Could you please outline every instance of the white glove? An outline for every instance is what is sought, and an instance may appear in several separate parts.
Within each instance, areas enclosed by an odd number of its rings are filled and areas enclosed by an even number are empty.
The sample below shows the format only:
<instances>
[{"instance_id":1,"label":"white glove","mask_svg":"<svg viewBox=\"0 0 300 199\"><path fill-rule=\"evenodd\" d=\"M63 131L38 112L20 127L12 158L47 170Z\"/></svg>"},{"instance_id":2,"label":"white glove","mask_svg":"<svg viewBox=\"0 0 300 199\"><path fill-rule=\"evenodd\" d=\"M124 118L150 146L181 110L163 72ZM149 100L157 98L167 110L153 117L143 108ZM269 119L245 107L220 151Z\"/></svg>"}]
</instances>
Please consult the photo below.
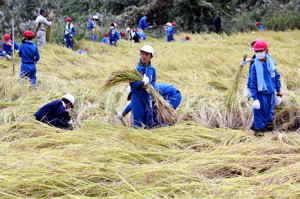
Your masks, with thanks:
<instances>
[{"instance_id":1,"label":"white glove","mask_svg":"<svg viewBox=\"0 0 300 199\"><path fill-rule=\"evenodd\" d=\"M129 85L127 88L127 93L129 94L131 91L131 87Z\"/></svg>"},{"instance_id":2,"label":"white glove","mask_svg":"<svg viewBox=\"0 0 300 199\"><path fill-rule=\"evenodd\" d=\"M149 26L149 28L152 28L154 26Z\"/></svg>"},{"instance_id":3,"label":"white glove","mask_svg":"<svg viewBox=\"0 0 300 199\"><path fill-rule=\"evenodd\" d=\"M123 117L122 113L118 113L117 116L118 119L122 120L123 118Z\"/></svg>"},{"instance_id":4,"label":"white glove","mask_svg":"<svg viewBox=\"0 0 300 199\"><path fill-rule=\"evenodd\" d=\"M68 122L69 125L73 125L73 121L71 120L69 121Z\"/></svg>"},{"instance_id":5,"label":"white glove","mask_svg":"<svg viewBox=\"0 0 300 199\"><path fill-rule=\"evenodd\" d=\"M144 74L143 80L142 80L144 83L144 85L149 84L149 77L148 77Z\"/></svg>"},{"instance_id":6,"label":"white glove","mask_svg":"<svg viewBox=\"0 0 300 199\"><path fill-rule=\"evenodd\" d=\"M243 66L252 61L252 59L245 59L247 60L242 59L240 63L240 66Z\"/></svg>"},{"instance_id":7,"label":"white glove","mask_svg":"<svg viewBox=\"0 0 300 199\"><path fill-rule=\"evenodd\" d=\"M279 106L280 105L282 101L282 97L278 96L276 96L275 99L275 106Z\"/></svg>"},{"instance_id":8,"label":"white glove","mask_svg":"<svg viewBox=\"0 0 300 199\"><path fill-rule=\"evenodd\" d=\"M253 108L256 109L260 109L260 104L259 100L254 100L253 104Z\"/></svg>"},{"instance_id":9,"label":"white glove","mask_svg":"<svg viewBox=\"0 0 300 199\"><path fill-rule=\"evenodd\" d=\"M19 50L16 50L17 53L19 53Z\"/></svg>"}]
</instances>

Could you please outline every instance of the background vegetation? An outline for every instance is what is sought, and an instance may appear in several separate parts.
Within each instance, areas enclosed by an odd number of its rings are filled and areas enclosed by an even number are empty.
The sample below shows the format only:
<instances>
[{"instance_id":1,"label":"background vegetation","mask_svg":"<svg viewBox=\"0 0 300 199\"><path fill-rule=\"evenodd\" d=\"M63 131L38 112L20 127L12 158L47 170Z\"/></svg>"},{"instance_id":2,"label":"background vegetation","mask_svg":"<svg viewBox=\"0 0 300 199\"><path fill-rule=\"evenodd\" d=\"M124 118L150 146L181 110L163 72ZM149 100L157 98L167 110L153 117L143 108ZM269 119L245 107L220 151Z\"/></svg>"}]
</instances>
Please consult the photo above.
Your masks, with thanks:
<instances>
[{"instance_id":1,"label":"background vegetation","mask_svg":"<svg viewBox=\"0 0 300 199\"><path fill-rule=\"evenodd\" d=\"M62 28L64 23L64 19L68 16L72 17L79 33L76 37L79 39L88 38L87 24L91 16L97 14L100 19L99 24L103 33L106 31L112 21L116 21L122 30L129 26L135 28L141 16L146 14L149 15L150 22L154 27L155 31L151 31L154 37L160 37L164 35L164 31L162 25L169 21L176 21L178 24L178 30L188 32L209 32L214 31L213 20L220 13L223 23L223 31L230 33L255 30L255 22L260 21L264 24L268 30L276 30L299 29L300 25L300 5L299 0L250 0L246 1L236 0L158 0L151 1L147 0L126 0L122 1L116 0L104 0L100 1L92 0L59 0L55 1L45 0L2 0L0 3L0 16L1 34L11 31L11 20L13 16L16 23L15 31L18 36L26 29L35 29L33 21L38 14L40 8L44 8L54 11L57 17L55 23L60 29L53 34L55 42L62 43Z\"/></svg>"}]
</instances>

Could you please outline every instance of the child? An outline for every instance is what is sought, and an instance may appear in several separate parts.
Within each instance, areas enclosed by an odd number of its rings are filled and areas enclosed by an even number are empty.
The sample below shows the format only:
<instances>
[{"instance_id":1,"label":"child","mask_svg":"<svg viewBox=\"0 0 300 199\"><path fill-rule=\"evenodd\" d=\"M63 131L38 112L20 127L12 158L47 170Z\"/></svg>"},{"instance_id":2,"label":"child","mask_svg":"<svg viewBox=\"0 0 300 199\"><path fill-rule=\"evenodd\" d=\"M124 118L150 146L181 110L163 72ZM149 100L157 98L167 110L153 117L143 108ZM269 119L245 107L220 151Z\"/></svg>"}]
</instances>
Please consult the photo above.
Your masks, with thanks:
<instances>
[{"instance_id":1,"label":"child","mask_svg":"<svg viewBox=\"0 0 300 199\"><path fill-rule=\"evenodd\" d=\"M49 103L40 108L34 115L38 121L39 121L58 128L67 129L71 130L73 122L69 113L67 110L72 110L74 107L75 99L72 95L68 94L67 94L63 96L61 100L57 100Z\"/></svg>"},{"instance_id":2,"label":"child","mask_svg":"<svg viewBox=\"0 0 300 199\"><path fill-rule=\"evenodd\" d=\"M105 33L104 36L104 37L100 42L104 44L108 44L109 43L108 36L109 38L109 33Z\"/></svg>"},{"instance_id":3,"label":"child","mask_svg":"<svg viewBox=\"0 0 300 199\"><path fill-rule=\"evenodd\" d=\"M36 79L36 62L39 61L40 57L39 52L37 47L32 40L35 34L31 31L27 30L24 33L24 38L20 47L19 51L19 55L21 58L22 63L21 66L20 71L21 69L20 75L21 79L26 77L30 78L32 84L35 90L37 84Z\"/></svg>"},{"instance_id":4,"label":"child","mask_svg":"<svg viewBox=\"0 0 300 199\"><path fill-rule=\"evenodd\" d=\"M132 94L131 101L133 120L133 124L134 128L144 127L151 128L154 122L153 117L153 112L151 95L146 91L145 86L149 84L154 87L156 80L156 72L155 68L151 64L151 60L154 55L154 49L148 45L144 45L140 50L140 60L137 66L136 65L136 70L143 76L143 80L135 82L130 84Z\"/></svg>"},{"instance_id":5,"label":"child","mask_svg":"<svg viewBox=\"0 0 300 199\"><path fill-rule=\"evenodd\" d=\"M64 39L66 43L66 47L69 48L73 49L74 47L74 42L73 38L76 32L74 27L72 23L72 19L69 17L67 17L66 20L66 24L64 30Z\"/></svg>"},{"instance_id":6,"label":"child","mask_svg":"<svg viewBox=\"0 0 300 199\"><path fill-rule=\"evenodd\" d=\"M9 34L5 34L3 37L4 41L2 44L2 47L5 54L6 59L10 60L11 58L13 45L14 45L14 49L18 52L19 52L19 46L16 42L12 41L10 36Z\"/></svg>"}]
</instances>

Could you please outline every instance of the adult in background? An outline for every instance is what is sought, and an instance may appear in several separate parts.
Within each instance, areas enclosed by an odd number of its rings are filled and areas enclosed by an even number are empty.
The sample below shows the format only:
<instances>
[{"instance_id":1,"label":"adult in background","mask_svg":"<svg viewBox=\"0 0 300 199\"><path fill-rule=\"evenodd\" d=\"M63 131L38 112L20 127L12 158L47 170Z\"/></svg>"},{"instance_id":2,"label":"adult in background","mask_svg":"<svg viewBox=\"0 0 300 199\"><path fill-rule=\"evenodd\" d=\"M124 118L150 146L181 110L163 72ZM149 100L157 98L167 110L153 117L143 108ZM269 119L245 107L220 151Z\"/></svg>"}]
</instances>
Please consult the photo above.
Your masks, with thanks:
<instances>
[{"instance_id":1,"label":"adult in background","mask_svg":"<svg viewBox=\"0 0 300 199\"><path fill-rule=\"evenodd\" d=\"M52 26L53 24L52 20L54 19L49 19L49 20L45 17L47 17L47 11L45 9L41 9L40 11L40 15L36 18L35 22L36 24L36 31L37 43L38 47L42 47L46 45L46 26Z\"/></svg>"},{"instance_id":2,"label":"adult in background","mask_svg":"<svg viewBox=\"0 0 300 199\"><path fill-rule=\"evenodd\" d=\"M215 32L218 34L220 34L221 30L221 25L222 23L221 18L219 13L215 19L214 18L214 22Z\"/></svg>"}]
</instances>

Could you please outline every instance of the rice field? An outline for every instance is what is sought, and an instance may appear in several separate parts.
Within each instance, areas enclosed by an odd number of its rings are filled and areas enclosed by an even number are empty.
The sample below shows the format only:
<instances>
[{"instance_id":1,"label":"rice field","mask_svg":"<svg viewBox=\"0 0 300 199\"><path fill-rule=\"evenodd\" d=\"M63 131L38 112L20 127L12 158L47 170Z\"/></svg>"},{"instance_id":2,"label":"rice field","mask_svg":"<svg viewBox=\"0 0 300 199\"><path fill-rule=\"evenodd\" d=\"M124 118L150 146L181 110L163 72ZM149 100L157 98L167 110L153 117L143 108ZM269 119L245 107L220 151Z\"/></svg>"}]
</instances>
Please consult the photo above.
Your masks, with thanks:
<instances>
[{"instance_id":1,"label":"rice field","mask_svg":"<svg viewBox=\"0 0 300 199\"><path fill-rule=\"evenodd\" d=\"M135 44L122 40L116 48L86 41L78 41L75 45L79 48L89 48L88 54L80 55L59 45L51 44L40 50L41 59L37 66L38 90L32 90L28 82L19 83L18 74L12 77L12 63L1 59L0 68L0 198L82 198L128 199L136 198L159 199L180 198L184 199L213 198L300 198L300 132L298 124L300 115L300 30L281 32L263 32L241 33L232 35L200 34L190 34L191 42L178 42L188 34L177 34L175 43L166 43L164 39L149 39L140 44ZM144 43L154 46L155 54L152 63L156 68L158 82L171 84L178 88L183 95L183 99L177 111L177 125L149 130L130 128L131 119L129 115L124 120L126 127L116 118L116 113L122 111L127 105L127 83L103 91L102 87L113 71L134 69L139 59L139 49ZM252 122L251 103L246 96L246 84L249 65L240 70L239 63L245 53L251 58L253 53L248 44L256 38L264 39L269 43L271 55L277 63L277 68L281 75L283 99L283 104L276 109L276 130L262 137L255 137L249 128ZM73 118L76 123L74 131L65 131L34 121L33 113L46 103L60 98L68 92L75 96L76 102ZM236 84L237 73L239 78L236 94L230 98L226 98ZM17 58L16 71L19 71L20 59ZM231 104L235 108L228 108L227 104Z\"/></svg>"}]
</instances>

